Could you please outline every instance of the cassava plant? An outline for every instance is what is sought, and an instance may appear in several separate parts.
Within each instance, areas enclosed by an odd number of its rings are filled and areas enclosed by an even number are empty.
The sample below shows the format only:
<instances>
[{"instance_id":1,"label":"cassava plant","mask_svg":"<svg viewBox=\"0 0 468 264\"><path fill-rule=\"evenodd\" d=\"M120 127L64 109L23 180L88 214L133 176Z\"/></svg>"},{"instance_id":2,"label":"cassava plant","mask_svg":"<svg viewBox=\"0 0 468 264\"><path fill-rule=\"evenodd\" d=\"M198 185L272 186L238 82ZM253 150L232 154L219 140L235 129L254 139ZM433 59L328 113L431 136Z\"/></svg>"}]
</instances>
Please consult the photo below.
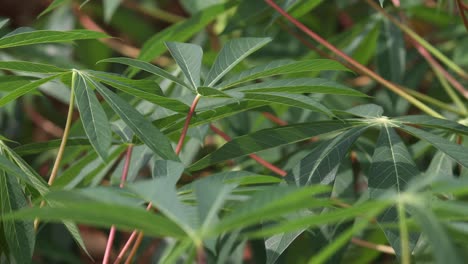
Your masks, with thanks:
<instances>
[{"instance_id":1,"label":"cassava plant","mask_svg":"<svg viewBox=\"0 0 468 264\"><path fill-rule=\"evenodd\" d=\"M424 2L401 6L397 0L387 10L370 0L356 4L374 13L351 18L352 13L339 13L347 30L334 34L309 25L306 14L320 8L324 12L333 6L351 10L354 4L343 1L258 1L219 1L212 5L197 1L179 1L192 14L188 19L164 9L123 1L123 8L173 24L152 36L138 49L104 32L92 18L93 11L101 9L100 3L88 3L81 9L72 1L55 0L41 14L41 18L58 24L66 17L76 18L85 29L7 29L8 20L0 21L4 33L0 40L0 108L2 132L0 136L0 263L77 263L94 261L105 263L379 263L463 263L467 252L468 183L467 110L465 83L466 71L446 55L455 47L443 43L431 44L406 24L406 12L429 16L445 10L444 6L428 7ZM123 24L113 25L114 18L128 23L125 11L118 8L120 1L103 1L104 21L125 32ZM405 72L406 67L423 79L431 73L441 87L437 92L417 90L413 75ZM34 140L35 125L57 138ZM25 120L18 129L18 110L36 122L32 127ZM321 47L316 47L292 25L334 53L330 55ZM412 61L419 53L433 72ZM407 43L416 49L407 51L403 34L407 34ZM288 45L304 45L299 51L291 50ZM93 234L105 242L91 243ZM143 31L146 25L143 19L136 19ZM103 51L106 56L93 54L93 49ZM125 57L114 57L111 48ZM63 128L50 121L63 122Z\"/></svg>"}]
</instances>

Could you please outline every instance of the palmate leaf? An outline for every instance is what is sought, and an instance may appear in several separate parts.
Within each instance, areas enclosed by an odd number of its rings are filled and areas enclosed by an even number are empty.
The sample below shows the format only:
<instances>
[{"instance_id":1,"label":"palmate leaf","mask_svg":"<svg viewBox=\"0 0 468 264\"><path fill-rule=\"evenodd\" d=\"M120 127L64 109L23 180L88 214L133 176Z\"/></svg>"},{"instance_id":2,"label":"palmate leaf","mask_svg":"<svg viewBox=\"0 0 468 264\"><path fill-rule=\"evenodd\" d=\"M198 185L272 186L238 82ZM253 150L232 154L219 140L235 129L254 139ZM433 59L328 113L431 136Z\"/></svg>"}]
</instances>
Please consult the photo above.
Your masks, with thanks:
<instances>
[{"instance_id":1,"label":"palmate leaf","mask_svg":"<svg viewBox=\"0 0 468 264\"><path fill-rule=\"evenodd\" d=\"M85 132L92 146L102 159L104 162L107 158L107 153L111 145L112 137L109 121L94 92L90 85L82 75L77 72L75 77L75 81L72 85L74 86L76 97L75 97L78 108Z\"/></svg>"},{"instance_id":2,"label":"palmate leaf","mask_svg":"<svg viewBox=\"0 0 468 264\"><path fill-rule=\"evenodd\" d=\"M276 263L276 261L285 250L293 243L295 239L305 231L305 228L297 231L275 235L265 240L265 244L266 256L267 260L266 261L267 264L272 264Z\"/></svg>"},{"instance_id":3,"label":"palmate leaf","mask_svg":"<svg viewBox=\"0 0 468 264\"><path fill-rule=\"evenodd\" d=\"M295 79L285 79L266 81L261 83L243 86L235 88L230 91L238 91L246 93L253 92L259 93L262 92L273 92L296 93L316 93L331 94L351 96L355 96L366 97L367 95L347 87L343 85L333 81L317 78L299 78Z\"/></svg>"},{"instance_id":4,"label":"palmate leaf","mask_svg":"<svg viewBox=\"0 0 468 264\"><path fill-rule=\"evenodd\" d=\"M185 104L178 100L151 92L140 88L139 85L150 85L157 88L157 84L153 81L147 80L134 80L123 77L105 73L99 72L92 72L92 78L96 79L101 82L111 86L119 90L155 104L173 111L186 114L189 110L189 106Z\"/></svg>"},{"instance_id":5,"label":"palmate leaf","mask_svg":"<svg viewBox=\"0 0 468 264\"><path fill-rule=\"evenodd\" d=\"M384 112L382 107L374 104L364 104L366 105L361 105L353 107L347 110L346 109L346 113L352 114L352 115L365 118L377 118L382 116L383 112Z\"/></svg>"},{"instance_id":6,"label":"palmate leaf","mask_svg":"<svg viewBox=\"0 0 468 264\"><path fill-rule=\"evenodd\" d=\"M150 63L134 59L133 59L121 57L117 58L111 58L102 60L97 63L108 62L112 62L127 65L153 74L164 78L172 81L182 86L192 89L191 87L182 80L174 76L168 72Z\"/></svg>"},{"instance_id":7,"label":"palmate leaf","mask_svg":"<svg viewBox=\"0 0 468 264\"><path fill-rule=\"evenodd\" d=\"M64 69L51 65L40 63L31 62L23 61L0 61L0 69L2 69L16 71L32 72L37 73L59 73L69 71L65 69Z\"/></svg>"},{"instance_id":8,"label":"palmate leaf","mask_svg":"<svg viewBox=\"0 0 468 264\"><path fill-rule=\"evenodd\" d=\"M0 38L0 49L5 48L15 47L36 44L50 43L54 43L69 42L74 40L93 39L105 38L109 36L105 34L105 33L87 30L54 31L52 30L39 30L33 31L23 32L11 35Z\"/></svg>"},{"instance_id":9,"label":"palmate leaf","mask_svg":"<svg viewBox=\"0 0 468 264\"><path fill-rule=\"evenodd\" d=\"M188 43L166 42L166 46L167 46L172 56L176 61L179 66L193 88L196 89L200 84L200 75L203 52L200 46L198 45Z\"/></svg>"},{"instance_id":10,"label":"palmate leaf","mask_svg":"<svg viewBox=\"0 0 468 264\"><path fill-rule=\"evenodd\" d=\"M261 78L277 75L305 72L326 71L332 70L335 71L346 71L348 69L338 62L333 60L319 59L300 61L282 60L277 60L263 65L257 66L239 73L229 78L215 87L222 90L246 82Z\"/></svg>"},{"instance_id":11,"label":"palmate leaf","mask_svg":"<svg viewBox=\"0 0 468 264\"><path fill-rule=\"evenodd\" d=\"M322 143L317 147L312 150L312 152L305 157L290 171L286 177L286 180L293 182L298 186L303 186L315 184L323 184L328 185L333 183L335 179L337 170L352 144L368 127L356 127L349 130L328 141Z\"/></svg>"},{"instance_id":12,"label":"palmate leaf","mask_svg":"<svg viewBox=\"0 0 468 264\"><path fill-rule=\"evenodd\" d=\"M7 243L10 254L9 254L14 260L9 261L13 263L29 263L31 262L35 241L35 233L32 221L10 221L1 221L0 224ZM22 191L22 188L15 177L11 177L1 169L0 171L0 217L13 211L28 207L28 203Z\"/></svg>"},{"instance_id":13,"label":"palmate leaf","mask_svg":"<svg viewBox=\"0 0 468 264\"><path fill-rule=\"evenodd\" d=\"M399 193L403 192L408 182L413 178L418 177L420 173L406 147L394 129L386 124L384 124L381 129L380 135L377 142L370 169L368 180L369 194L371 199L376 199L380 197L389 190L395 189ZM383 228L383 230L391 246L394 248L398 255L400 254L400 234L395 230ZM378 217L378 222L398 222L398 215L395 208L388 208L383 214ZM410 239L410 246L413 248L418 238L413 235Z\"/></svg>"},{"instance_id":14,"label":"palmate leaf","mask_svg":"<svg viewBox=\"0 0 468 264\"><path fill-rule=\"evenodd\" d=\"M135 109L128 103L99 83L91 79L88 79L92 84L104 98L112 108L120 117L132 130L152 151L164 159L175 160L179 160L172 147L168 138L155 127Z\"/></svg>"},{"instance_id":15,"label":"palmate leaf","mask_svg":"<svg viewBox=\"0 0 468 264\"><path fill-rule=\"evenodd\" d=\"M441 151L445 153L464 167L468 167L468 149L461 145L456 144L442 137L411 126L400 124L399 128L414 136L429 142L432 145Z\"/></svg>"},{"instance_id":16,"label":"palmate leaf","mask_svg":"<svg viewBox=\"0 0 468 264\"><path fill-rule=\"evenodd\" d=\"M243 156L267 149L304 140L317 135L334 132L338 132L353 126L353 123L349 123L341 121L320 121L318 122L297 124L274 128L266 129L254 132L250 134L238 137L227 143L220 148L194 163L188 168L191 170L198 170L219 162Z\"/></svg>"},{"instance_id":17,"label":"palmate leaf","mask_svg":"<svg viewBox=\"0 0 468 264\"><path fill-rule=\"evenodd\" d=\"M0 99L0 107L16 99L21 96L33 91L41 85L61 76L63 76L63 74L56 74L45 78L30 82L26 84L19 87L1 98Z\"/></svg>"},{"instance_id":18,"label":"palmate leaf","mask_svg":"<svg viewBox=\"0 0 468 264\"><path fill-rule=\"evenodd\" d=\"M207 75L204 86L212 87L228 72L236 65L245 58L249 55L262 47L272 40L269 38L240 38L231 40L224 45L222 49L219 53L212 67Z\"/></svg>"}]
</instances>

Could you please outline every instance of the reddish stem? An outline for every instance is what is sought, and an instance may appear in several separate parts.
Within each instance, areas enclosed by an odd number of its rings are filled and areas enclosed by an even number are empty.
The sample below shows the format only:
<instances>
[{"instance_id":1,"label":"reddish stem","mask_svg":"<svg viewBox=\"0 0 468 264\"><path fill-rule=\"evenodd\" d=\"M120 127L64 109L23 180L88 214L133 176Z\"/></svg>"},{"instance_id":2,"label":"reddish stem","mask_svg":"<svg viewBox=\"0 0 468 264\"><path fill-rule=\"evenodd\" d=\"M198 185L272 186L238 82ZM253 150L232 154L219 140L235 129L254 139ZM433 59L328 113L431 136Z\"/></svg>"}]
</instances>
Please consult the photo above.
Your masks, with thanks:
<instances>
[{"instance_id":1,"label":"reddish stem","mask_svg":"<svg viewBox=\"0 0 468 264\"><path fill-rule=\"evenodd\" d=\"M285 126L289 124L285 121L272 114L268 112L263 112L262 114L268 119L277 124L281 126Z\"/></svg>"},{"instance_id":2,"label":"reddish stem","mask_svg":"<svg viewBox=\"0 0 468 264\"><path fill-rule=\"evenodd\" d=\"M468 11L468 5L465 4L461 1L463 0L456 0L457 5L459 10L460 16L461 16L465 27L468 32L468 20L466 16L465 11Z\"/></svg>"},{"instance_id":3,"label":"reddish stem","mask_svg":"<svg viewBox=\"0 0 468 264\"><path fill-rule=\"evenodd\" d=\"M195 111L195 109L201 97L198 93L197 95L193 101L188 114L187 115L178 143L176 149L175 153L178 155L182 149L184 142L190 123L192 117Z\"/></svg>"},{"instance_id":4,"label":"reddish stem","mask_svg":"<svg viewBox=\"0 0 468 264\"><path fill-rule=\"evenodd\" d=\"M120 184L120 188L123 188L125 181L126 181L130 165L131 156L132 156L133 145L129 145L126 151L124 167L123 166ZM110 230L108 238L104 256L102 264L108 264L110 260L111 250L112 252L112 247L115 236L116 231L115 226L112 226Z\"/></svg>"},{"instance_id":5,"label":"reddish stem","mask_svg":"<svg viewBox=\"0 0 468 264\"><path fill-rule=\"evenodd\" d=\"M249 156L256 161L261 165L279 175L283 177L287 176L287 172L279 168L265 160L255 154L250 154ZM228 135L218 128L212 124L210 124L210 129L225 140L230 142L231 138Z\"/></svg>"}]
</instances>

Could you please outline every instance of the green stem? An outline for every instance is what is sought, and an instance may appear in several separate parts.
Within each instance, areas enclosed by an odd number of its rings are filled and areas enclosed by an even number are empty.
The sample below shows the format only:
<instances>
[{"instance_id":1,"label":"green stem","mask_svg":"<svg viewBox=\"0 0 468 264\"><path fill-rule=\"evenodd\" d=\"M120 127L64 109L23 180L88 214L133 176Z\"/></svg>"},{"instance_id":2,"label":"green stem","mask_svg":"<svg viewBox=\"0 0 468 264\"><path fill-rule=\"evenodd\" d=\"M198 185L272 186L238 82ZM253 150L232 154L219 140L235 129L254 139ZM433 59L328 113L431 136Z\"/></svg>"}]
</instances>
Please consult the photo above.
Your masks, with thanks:
<instances>
[{"instance_id":1,"label":"green stem","mask_svg":"<svg viewBox=\"0 0 468 264\"><path fill-rule=\"evenodd\" d=\"M130 8L156 19L173 24L181 21L185 20L185 18L168 12L162 9L155 8L147 5L143 6L136 4L131 1L124 1L124 5Z\"/></svg>"},{"instance_id":2,"label":"green stem","mask_svg":"<svg viewBox=\"0 0 468 264\"><path fill-rule=\"evenodd\" d=\"M428 103L450 112L455 113L461 116L468 116L468 114L450 106L443 102L434 98L421 93L407 88L405 88L405 91L415 97L422 101L424 101Z\"/></svg>"},{"instance_id":3,"label":"green stem","mask_svg":"<svg viewBox=\"0 0 468 264\"><path fill-rule=\"evenodd\" d=\"M444 89L452 100L463 113L465 116L467 113L467 109L465 105L458 96L439 70L435 68L433 68L434 71L439 81Z\"/></svg>"},{"instance_id":4,"label":"green stem","mask_svg":"<svg viewBox=\"0 0 468 264\"><path fill-rule=\"evenodd\" d=\"M409 244L409 235L406 220L406 215L404 203L403 201L399 201L397 207L398 207L399 225L400 235L402 259L402 264L410 264L411 262L411 256Z\"/></svg>"},{"instance_id":5,"label":"green stem","mask_svg":"<svg viewBox=\"0 0 468 264\"><path fill-rule=\"evenodd\" d=\"M69 106L66 123L62 137L62 140L54 164L51 174L48 181L48 185L51 186L55 180L59 170L61 161L62 160L66 145L72 123L74 107L74 96L75 98L74 88L76 81L76 75L77 73L74 69L72 72L71 91L70 95ZM39 219L35 219L34 226L35 230L37 230L39 223ZM45 205L45 201L41 201L40 207L43 207Z\"/></svg>"}]
</instances>

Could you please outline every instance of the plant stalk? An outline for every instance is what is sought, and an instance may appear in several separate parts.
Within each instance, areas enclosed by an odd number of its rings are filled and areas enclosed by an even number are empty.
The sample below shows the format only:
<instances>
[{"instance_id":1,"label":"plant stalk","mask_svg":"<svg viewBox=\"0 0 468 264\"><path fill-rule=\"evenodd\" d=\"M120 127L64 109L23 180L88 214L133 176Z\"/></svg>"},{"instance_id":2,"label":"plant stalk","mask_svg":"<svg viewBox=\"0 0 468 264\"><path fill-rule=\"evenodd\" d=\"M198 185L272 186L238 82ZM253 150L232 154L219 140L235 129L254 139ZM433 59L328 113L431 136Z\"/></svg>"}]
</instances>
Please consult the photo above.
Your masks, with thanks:
<instances>
[{"instance_id":1,"label":"plant stalk","mask_svg":"<svg viewBox=\"0 0 468 264\"><path fill-rule=\"evenodd\" d=\"M122 171L121 179L119 187L123 188L127 178L130 165L131 157L132 156L133 144L130 144L127 148L125 156L125 162ZM113 225L110 230L108 238L104 256L102 264L107 264L109 263L112 249L113 242L115 237L116 230L114 225Z\"/></svg>"},{"instance_id":2,"label":"plant stalk","mask_svg":"<svg viewBox=\"0 0 468 264\"><path fill-rule=\"evenodd\" d=\"M411 260L410 256L411 256L409 244L409 235L407 226L406 221L406 215L404 203L401 201L399 201L397 206L398 208L399 224L400 236L402 257L402 264L410 264Z\"/></svg>"},{"instance_id":3,"label":"plant stalk","mask_svg":"<svg viewBox=\"0 0 468 264\"><path fill-rule=\"evenodd\" d=\"M48 185L51 186L54 182L57 176L61 161L63 157L71 126L73 117L75 95L74 88L76 84L76 74L78 74L74 69L72 72L71 89L69 103L69 110L68 108L67 118L63 134L62 139L50 176L48 181ZM34 221L34 229L37 231L40 222L37 217ZM45 201L41 201L40 207L43 207L45 205Z\"/></svg>"}]
</instances>

